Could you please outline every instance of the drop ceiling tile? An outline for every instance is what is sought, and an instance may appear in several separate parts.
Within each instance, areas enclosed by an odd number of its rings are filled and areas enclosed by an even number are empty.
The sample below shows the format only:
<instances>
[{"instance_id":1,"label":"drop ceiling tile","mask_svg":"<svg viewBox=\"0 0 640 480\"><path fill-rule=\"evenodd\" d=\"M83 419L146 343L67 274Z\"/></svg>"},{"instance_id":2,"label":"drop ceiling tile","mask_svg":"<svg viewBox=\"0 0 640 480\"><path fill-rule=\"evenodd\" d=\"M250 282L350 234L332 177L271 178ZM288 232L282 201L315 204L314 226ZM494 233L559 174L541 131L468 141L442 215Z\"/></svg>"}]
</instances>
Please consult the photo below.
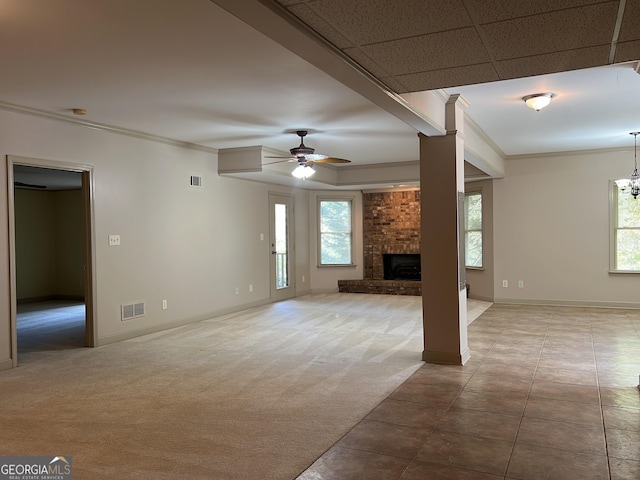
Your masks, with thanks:
<instances>
[{"instance_id":1,"label":"drop ceiling tile","mask_svg":"<svg viewBox=\"0 0 640 480\"><path fill-rule=\"evenodd\" d=\"M365 46L361 48L372 60L393 75L400 75L488 62L490 59L481 42L474 27L444 32Z\"/></svg>"},{"instance_id":2,"label":"drop ceiling tile","mask_svg":"<svg viewBox=\"0 0 640 480\"><path fill-rule=\"evenodd\" d=\"M511 59L497 62L496 67L501 80L520 78L547 74L593 67L608 64L609 46L594 47L564 52L559 52L522 58Z\"/></svg>"},{"instance_id":3,"label":"drop ceiling tile","mask_svg":"<svg viewBox=\"0 0 640 480\"><path fill-rule=\"evenodd\" d=\"M616 3L606 3L591 6L544 14L502 22L488 24L481 27L485 32L491 50L494 54L496 60L502 60L601 45L610 44L617 14Z\"/></svg>"},{"instance_id":4,"label":"drop ceiling tile","mask_svg":"<svg viewBox=\"0 0 640 480\"><path fill-rule=\"evenodd\" d=\"M491 82L499 80L492 63L479 64L425 72L396 76L397 81L406 87L409 92L414 92L481 83Z\"/></svg>"},{"instance_id":5,"label":"drop ceiling tile","mask_svg":"<svg viewBox=\"0 0 640 480\"><path fill-rule=\"evenodd\" d=\"M431 0L427 3L423 0L353 0L346 2L342 0L318 0L305 4L355 45L361 45L380 42L470 26L471 21L461 0Z\"/></svg>"},{"instance_id":6,"label":"drop ceiling tile","mask_svg":"<svg viewBox=\"0 0 640 480\"><path fill-rule=\"evenodd\" d=\"M329 24L304 4L298 4L288 8L291 12L308 26L336 47L342 49L353 45L351 42L338 32Z\"/></svg>"},{"instance_id":7,"label":"drop ceiling tile","mask_svg":"<svg viewBox=\"0 0 640 480\"><path fill-rule=\"evenodd\" d=\"M409 93L409 90L394 77L382 77L378 79L384 84L392 91L398 94Z\"/></svg>"},{"instance_id":8,"label":"drop ceiling tile","mask_svg":"<svg viewBox=\"0 0 640 480\"><path fill-rule=\"evenodd\" d=\"M623 19L618 39L620 41L640 40L640 1L635 1L627 1L625 7Z\"/></svg>"},{"instance_id":9,"label":"drop ceiling tile","mask_svg":"<svg viewBox=\"0 0 640 480\"><path fill-rule=\"evenodd\" d=\"M362 67L369 72L374 76L378 78L385 77L391 75L387 71L375 62L363 52L358 48L348 48L343 50L343 53L352 59Z\"/></svg>"},{"instance_id":10,"label":"drop ceiling tile","mask_svg":"<svg viewBox=\"0 0 640 480\"><path fill-rule=\"evenodd\" d=\"M623 42L619 42L616 47L614 63L619 63L631 61L635 61L640 60L640 39L635 41Z\"/></svg>"},{"instance_id":11,"label":"drop ceiling tile","mask_svg":"<svg viewBox=\"0 0 640 480\"><path fill-rule=\"evenodd\" d=\"M601 3L603 0L547 0L525 1L483 0L466 0L465 4L480 23L488 23L541 14L547 12L562 10L578 7L591 4ZM618 0L610 2L617 4Z\"/></svg>"}]
</instances>

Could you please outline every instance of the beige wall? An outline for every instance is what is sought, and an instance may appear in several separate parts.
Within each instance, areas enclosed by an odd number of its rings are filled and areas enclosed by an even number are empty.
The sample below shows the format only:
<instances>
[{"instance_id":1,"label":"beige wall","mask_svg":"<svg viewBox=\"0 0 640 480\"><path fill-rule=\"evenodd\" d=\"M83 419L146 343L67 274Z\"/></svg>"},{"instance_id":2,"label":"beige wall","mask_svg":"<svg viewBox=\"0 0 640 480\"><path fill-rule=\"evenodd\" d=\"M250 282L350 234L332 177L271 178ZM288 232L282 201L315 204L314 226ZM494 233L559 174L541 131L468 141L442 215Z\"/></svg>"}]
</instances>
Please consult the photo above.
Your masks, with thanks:
<instances>
[{"instance_id":1,"label":"beige wall","mask_svg":"<svg viewBox=\"0 0 640 480\"><path fill-rule=\"evenodd\" d=\"M16 260L16 292L18 301L46 297L70 297L81 298L84 294L84 268L83 239L84 231L82 203L82 195L80 190L61 191L47 191L16 189L14 198L15 214Z\"/></svg>"},{"instance_id":2,"label":"beige wall","mask_svg":"<svg viewBox=\"0 0 640 480\"><path fill-rule=\"evenodd\" d=\"M67 190L54 193L55 202L56 236L56 295L67 297L84 297L84 221L82 197L82 190Z\"/></svg>"},{"instance_id":3,"label":"beige wall","mask_svg":"<svg viewBox=\"0 0 640 480\"><path fill-rule=\"evenodd\" d=\"M295 193L296 210L296 245L308 245L307 192L217 176L217 154L83 127L20 113L0 111L0 156L12 155L93 167L96 313L98 343L103 343L269 301L268 192ZM10 320L7 169L4 165L0 170L0 369L10 363ZM120 320L120 304L141 300L147 303L147 316L126 322ZM197 190L187 185L191 174L202 175L204 188ZM295 272L309 282L308 259ZM121 246L108 246L108 234L120 234ZM296 250L296 260L308 253L304 247ZM162 311L162 299L167 299L169 308ZM248 284L255 286L249 293ZM234 294L237 286L241 294Z\"/></svg>"},{"instance_id":4,"label":"beige wall","mask_svg":"<svg viewBox=\"0 0 640 480\"><path fill-rule=\"evenodd\" d=\"M15 234L16 238L16 294L18 300L41 297L53 296L55 288L56 267L55 208L51 192L33 191L16 189L14 202L16 214Z\"/></svg>"},{"instance_id":5,"label":"beige wall","mask_svg":"<svg viewBox=\"0 0 640 480\"><path fill-rule=\"evenodd\" d=\"M506 178L494 181L494 209L495 295L498 302L550 303L640 307L640 275L609 275L609 180L628 176L632 167L633 149L621 151L598 152L508 159ZM524 289L517 288L518 280L524 280ZM508 288L502 288L502 279L508 280Z\"/></svg>"}]
</instances>

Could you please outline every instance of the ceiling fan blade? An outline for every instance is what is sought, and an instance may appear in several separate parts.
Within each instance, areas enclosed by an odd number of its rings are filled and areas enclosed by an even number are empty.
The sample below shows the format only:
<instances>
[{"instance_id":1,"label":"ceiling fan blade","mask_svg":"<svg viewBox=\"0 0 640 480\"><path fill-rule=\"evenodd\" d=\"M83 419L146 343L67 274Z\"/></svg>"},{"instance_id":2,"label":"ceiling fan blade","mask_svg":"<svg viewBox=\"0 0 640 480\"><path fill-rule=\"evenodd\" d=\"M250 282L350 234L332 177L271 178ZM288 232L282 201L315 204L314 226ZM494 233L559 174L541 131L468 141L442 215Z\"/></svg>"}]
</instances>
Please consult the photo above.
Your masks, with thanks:
<instances>
[{"instance_id":1,"label":"ceiling fan blade","mask_svg":"<svg viewBox=\"0 0 640 480\"><path fill-rule=\"evenodd\" d=\"M261 164L264 165L268 165L281 163L294 162L298 162L299 160L298 158L288 157L263 157L266 158L277 158L281 160L279 160L263 163Z\"/></svg>"},{"instance_id":2,"label":"ceiling fan blade","mask_svg":"<svg viewBox=\"0 0 640 480\"><path fill-rule=\"evenodd\" d=\"M316 163L351 163L351 161L346 159L331 157L327 157L327 158L316 160L313 161Z\"/></svg>"}]
</instances>

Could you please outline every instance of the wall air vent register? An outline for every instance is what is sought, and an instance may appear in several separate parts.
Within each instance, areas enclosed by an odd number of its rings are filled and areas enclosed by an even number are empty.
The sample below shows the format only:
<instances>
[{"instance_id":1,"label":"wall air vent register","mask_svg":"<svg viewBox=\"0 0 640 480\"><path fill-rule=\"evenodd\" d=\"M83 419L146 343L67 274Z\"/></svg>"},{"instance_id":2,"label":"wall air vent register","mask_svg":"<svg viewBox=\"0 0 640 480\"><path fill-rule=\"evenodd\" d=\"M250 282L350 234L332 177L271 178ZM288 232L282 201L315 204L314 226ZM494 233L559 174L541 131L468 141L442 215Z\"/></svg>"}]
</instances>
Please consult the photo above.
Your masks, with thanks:
<instances>
[{"instance_id":1,"label":"wall air vent register","mask_svg":"<svg viewBox=\"0 0 640 480\"><path fill-rule=\"evenodd\" d=\"M121 305L121 321L125 321L140 317L145 315L145 302L139 302L137 303L128 304L124 305Z\"/></svg>"}]
</instances>

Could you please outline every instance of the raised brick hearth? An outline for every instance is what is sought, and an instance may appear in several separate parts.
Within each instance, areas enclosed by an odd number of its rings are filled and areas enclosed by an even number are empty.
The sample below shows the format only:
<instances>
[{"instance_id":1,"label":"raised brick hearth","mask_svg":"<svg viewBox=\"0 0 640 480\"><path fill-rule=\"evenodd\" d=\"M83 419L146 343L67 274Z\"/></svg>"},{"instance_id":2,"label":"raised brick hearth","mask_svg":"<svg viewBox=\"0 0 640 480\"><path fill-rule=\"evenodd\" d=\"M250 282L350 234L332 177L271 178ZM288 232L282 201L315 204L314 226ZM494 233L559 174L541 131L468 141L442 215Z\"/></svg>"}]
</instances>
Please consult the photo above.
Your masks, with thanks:
<instances>
[{"instance_id":1,"label":"raised brick hearth","mask_svg":"<svg viewBox=\"0 0 640 480\"><path fill-rule=\"evenodd\" d=\"M421 295L421 282L417 280L384 280L383 254L420 254L420 192L416 190L407 191L363 193L364 280L340 280L338 284L340 292L359 293L369 293L411 295Z\"/></svg>"},{"instance_id":2,"label":"raised brick hearth","mask_svg":"<svg viewBox=\"0 0 640 480\"><path fill-rule=\"evenodd\" d=\"M378 294L405 295L421 296L421 281L384 280L338 280L339 292L355 293Z\"/></svg>"}]
</instances>

